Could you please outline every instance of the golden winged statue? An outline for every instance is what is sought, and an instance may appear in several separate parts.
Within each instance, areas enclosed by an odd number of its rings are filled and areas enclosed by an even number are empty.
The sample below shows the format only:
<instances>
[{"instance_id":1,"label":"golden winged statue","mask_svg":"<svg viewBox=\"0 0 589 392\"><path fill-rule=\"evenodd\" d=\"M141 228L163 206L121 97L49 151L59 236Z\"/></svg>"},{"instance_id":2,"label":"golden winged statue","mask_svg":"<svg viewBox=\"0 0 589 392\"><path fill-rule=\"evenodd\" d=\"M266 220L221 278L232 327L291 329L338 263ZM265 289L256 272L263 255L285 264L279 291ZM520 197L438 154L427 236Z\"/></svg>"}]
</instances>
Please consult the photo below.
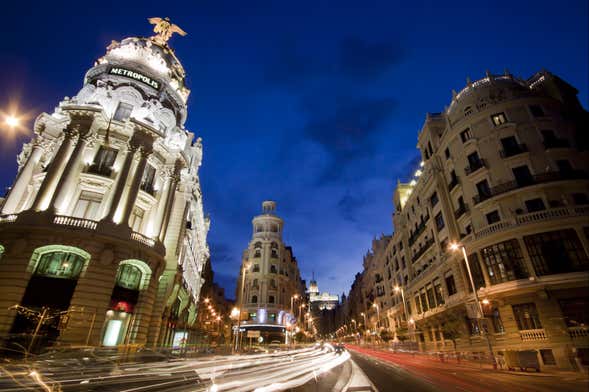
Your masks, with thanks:
<instances>
[{"instance_id":1,"label":"golden winged statue","mask_svg":"<svg viewBox=\"0 0 589 392\"><path fill-rule=\"evenodd\" d=\"M155 36L151 37L157 44L167 45L167 42L174 33L178 33L179 35L184 36L188 34L175 24L171 23L168 17L165 18L153 17L148 19L149 23L154 25L154 29L153 29L156 34Z\"/></svg>"}]
</instances>

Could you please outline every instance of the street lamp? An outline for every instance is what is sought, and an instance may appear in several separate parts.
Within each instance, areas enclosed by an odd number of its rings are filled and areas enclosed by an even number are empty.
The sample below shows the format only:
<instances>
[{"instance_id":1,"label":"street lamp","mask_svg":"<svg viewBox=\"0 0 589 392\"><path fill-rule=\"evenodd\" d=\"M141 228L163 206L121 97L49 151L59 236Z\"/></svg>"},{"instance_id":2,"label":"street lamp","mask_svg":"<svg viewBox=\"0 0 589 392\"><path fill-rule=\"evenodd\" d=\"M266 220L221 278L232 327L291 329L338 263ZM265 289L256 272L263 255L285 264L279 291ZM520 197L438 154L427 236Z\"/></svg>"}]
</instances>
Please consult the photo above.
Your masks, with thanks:
<instances>
[{"instance_id":1,"label":"street lamp","mask_svg":"<svg viewBox=\"0 0 589 392\"><path fill-rule=\"evenodd\" d=\"M461 244L454 242L449 245L450 250L457 251L461 249L463 257L465 263L471 286L472 286L479 313L480 313L480 318L483 318L483 314L484 315L482 306L478 296L477 290L475 286L470 267L465 247ZM484 331L484 328L481 328L485 336L492 362L493 367L496 371L497 365L496 361L489 336L488 331Z\"/></svg>"},{"instance_id":2,"label":"street lamp","mask_svg":"<svg viewBox=\"0 0 589 392\"><path fill-rule=\"evenodd\" d=\"M238 310L239 312L237 319L237 330L235 336L235 350L238 350L239 346L239 338L241 322L241 316L243 304L243 297L245 293L245 276L246 272L250 267L251 263L247 262L243 262L242 275L241 290L240 301L240 305Z\"/></svg>"}]
</instances>

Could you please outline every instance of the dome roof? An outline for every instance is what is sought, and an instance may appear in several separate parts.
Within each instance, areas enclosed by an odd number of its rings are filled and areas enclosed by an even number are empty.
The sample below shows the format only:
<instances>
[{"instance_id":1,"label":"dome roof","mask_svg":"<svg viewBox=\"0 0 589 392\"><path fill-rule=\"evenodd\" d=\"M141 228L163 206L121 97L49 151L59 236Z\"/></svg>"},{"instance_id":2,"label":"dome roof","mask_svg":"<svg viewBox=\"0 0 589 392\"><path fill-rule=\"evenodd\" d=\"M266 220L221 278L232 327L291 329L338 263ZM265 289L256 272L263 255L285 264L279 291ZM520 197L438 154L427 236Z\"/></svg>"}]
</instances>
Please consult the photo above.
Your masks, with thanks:
<instances>
[{"instance_id":1,"label":"dome roof","mask_svg":"<svg viewBox=\"0 0 589 392\"><path fill-rule=\"evenodd\" d=\"M173 51L169 46L160 44L152 37L148 38L140 37L128 37L119 42L113 40L107 48L107 53L97 61L98 65L107 63L122 64L131 63L148 71L163 81L169 84L171 88L177 92L182 98L186 102L190 91L185 87L185 70Z\"/></svg>"}]
</instances>

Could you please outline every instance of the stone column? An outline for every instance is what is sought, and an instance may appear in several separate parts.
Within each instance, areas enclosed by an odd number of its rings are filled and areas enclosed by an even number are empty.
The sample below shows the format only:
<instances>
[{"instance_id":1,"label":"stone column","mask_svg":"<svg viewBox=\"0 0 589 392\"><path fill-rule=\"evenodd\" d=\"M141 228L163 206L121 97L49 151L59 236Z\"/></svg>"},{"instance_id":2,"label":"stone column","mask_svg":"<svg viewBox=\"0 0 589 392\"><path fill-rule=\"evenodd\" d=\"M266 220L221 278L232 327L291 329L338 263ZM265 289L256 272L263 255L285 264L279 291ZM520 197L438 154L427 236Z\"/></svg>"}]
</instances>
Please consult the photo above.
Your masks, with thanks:
<instances>
[{"instance_id":1,"label":"stone column","mask_svg":"<svg viewBox=\"0 0 589 392\"><path fill-rule=\"evenodd\" d=\"M173 175L170 178L169 187L164 208L161 226L160 225L159 238L160 242L163 242L166 235L167 230L168 226L170 220L171 210L173 206L176 189L178 183L180 179L180 170L182 169L182 165L180 161L176 161Z\"/></svg>"},{"instance_id":2,"label":"stone column","mask_svg":"<svg viewBox=\"0 0 589 392\"><path fill-rule=\"evenodd\" d=\"M62 172L62 168L70 154L73 148L72 142L78 131L70 124L64 130L64 138L57 152L48 167L46 175L37 193L30 210L37 211L45 210L49 205L49 198L55 189L56 184Z\"/></svg>"},{"instance_id":3,"label":"stone column","mask_svg":"<svg viewBox=\"0 0 589 392\"><path fill-rule=\"evenodd\" d=\"M2 209L2 214L9 214L17 212L18 205L24 195L25 191L31 180L34 171L43 152L42 140L38 136L37 139L33 142L31 151L27 160L20 171L16 180L12 188L11 189Z\"/></svg>"},{"instance_id":4,"label":"stone column","mask_svg":"<svg viewBox=\"0 0 589 392\"><path fill-rule=\"evenodd\" d=\"M56 212L56 214L63 214L67 207L67 203L73 192L72 188L79 173L76 169L79 165L81 161L83 153L91 138L90 128L91 128L94 118L93 114L88 114L82 113L82 115L72 116L72 121L75 121L78 128L79 137L74 149L67 162L54 192L50 205Z\"/></svg>"},{"instance_id":5,"label":"stone column","mask_svg":"<svg viewBox=\"0 0 589 392\"><path fill-rule=\"evenodd\" d=\"M133 176L130 189L124 208L121 214L121 219L120 223L128 224L128 221L137 197L147 162L147 158L152 152L152 145L142 145L140 149L140 158Z\"/></svg>"},{"instance_id":6,"label":"stone column","mask_svg":"<svg viewBox=\"0 0 589 392\"><path fill-rule=\"evenodd\" d=\"M133 139L129 143L127 153L120 173L113 191L113 195L108 213L104 219L105 220L113 222L114 221L114 217L122 197L123 192L126 184L129 173L133 158L139 146L135 143Z\"/></svg>"}]
</instances>

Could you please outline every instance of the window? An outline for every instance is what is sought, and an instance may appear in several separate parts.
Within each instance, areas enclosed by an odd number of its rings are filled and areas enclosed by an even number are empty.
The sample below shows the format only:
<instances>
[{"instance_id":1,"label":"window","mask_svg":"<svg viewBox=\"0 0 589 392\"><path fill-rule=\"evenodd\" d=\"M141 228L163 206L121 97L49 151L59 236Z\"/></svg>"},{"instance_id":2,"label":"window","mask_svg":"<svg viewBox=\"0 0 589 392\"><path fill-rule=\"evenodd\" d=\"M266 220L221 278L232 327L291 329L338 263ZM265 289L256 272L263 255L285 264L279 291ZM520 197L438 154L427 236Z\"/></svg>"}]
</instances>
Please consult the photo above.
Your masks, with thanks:
<instances>
[{"instance_id":1,"label":"window","mask_svg":"<svg viewBox=\"0 0 589 392\"><path fill-rule=\"evenodd\" d=\"M491 191L487 180L486 179L477 183L476 186L480 200L484 200L490 197L491 195Z\"/></svg>"},{"instance_id":2,"label":"window","mask_svg":"<svg viewBox=\"0 0 589 392\"><path fill-rule=\"evenodd\" d=\"M466 117L472 114L473 111L472 110L471 106L467 106L466 108L465 106L464 112L464 116Z\"/></svg>"},{"instance_id":3,"label":"window","mask_svg":"<svg viewBox=\"0 0 589 392\"><path fill-rule=\"evenodd\" d=\"M451 191L458 183L458 178L454 169L450 173L450 182L448 186L448 190Z\"/></svg>"},{"instance_id":4,"label":"window","mask_svg":"<svg viewBox=\"0 0 589 392\"><path fill-rule=\"evenodd\" d=\"M445 223L443 217L442 212L439 212L435 217L436 227L438 231L442 230L445 226Z\"/></svg>"},{"instance_id":5,"label":"window","mask_svg":"<svg viewBox=\"0 0 589 392\"><path fill-rule=\"evenodd\" d=\"M261 249L262 247L262 246L261 242L257 242L254 244L254 248L257 249Z\"/></svg>"},{"instance_id":6,"label":"window","mask_svg":"<svg viewBox=\"0 0 589 392\"><path fill-rule=\"evenodd\" d=\"M257 295L253 295L251 298L251 303L256 303L258 302L258 298Z\"/></svg>"},{"instance_id":7,"label":"window","mask_svg":"<svg viewBox=\"0 0 589 392\"><path fill-rule=\"evenodd\" d=\"M479 324L477 319L466 318L466 320L470 335L473 336L480 335L480 331Z\"/></svg>"},{"instance_id":8,"label":"window","mask_svg":"<svg viewBox=\"0 0 589 392\"><path fill-rule=\"evenodd\" d=\"M534 199L526 200L525 203L527 211L531 213L532 212L540 211L545 210L545 206L543 200L540 198L536 198Z\"/></svg>"},{"instance_id":9,"label":"window","mask_svg":"<svg viewBox=\"0 0 589 392\"><path fill-rule=\"evenodd\" d=\"M255 228L256 233L263 232L264 230L262 225L256 225ZM261 248L261 243L260 246Z\"/></svg>"},{"instance_id":10,"label":"window","mask_svg":"<svg viewBox=\"0 0 589 392\"><path fill-rule=\"evenodd\" d=\"M487 223L489 224L489 225L500 221L501 219L498 210L496 210L486 214Z\"/></svg>"},{"instance_id":11,"label":"window","mask_svg":"<svg viewBox=\"0 0 589 392\"><path fill-rule=\"evenodd\" d=\"M275 274L277 273L277 269L275 265L271 265L270 269L270 273L274 273Z\"/></svg>"},{"instance_id":12,"label":"window","mask_svg":"<svg viewBox=\"0 0 589 392\"><path fill-rule=\"evenodd\" d=\"M77 279L84 265L84 258L78 254L61 251L56 251L54 252L46 253L41 256L34 274L53 278L70 279Z\"/></svg>"},{"instance_id":13,"label":"window","mask_svg":"<svg viewBox=\"0 0 589 392\"><path fill-rule=\"evenodd\" d=\"M133 109L133 106L129 104L120 101L113 117L113 119L119 121L123 121L127 120L130 116Z\"/></svg>"},{"instance_id":14,"label":"window","mask_svg":"<svg viewBox=\"0 0 589 392\"><path fill-rule=\"evenodd\" d=\"M536 307L535 303L523 303L525 304L512 305L513 310L516 322L519 330L541 329L542 327Z\"/></svg>"},{"instance_id":15,"label":"window","mask_svg":"<svg viewBox=\"0 0 589 392\"><path fill-rule=\"evenodd\" d=\"M512 171L514 175L517 185L521 187L533 184L534 180L532 175L527 165L522 165L524 166L520 166L512 168Z\"/></svg>"},{"instance_id":16,"label":"window","mask_svg":"<svg viewBox=\"0 0 589 392\"><path fill-rule=\"evenodd\" d=\"M129 219L129 227L133 230L131 231L139 232L141 228L141 226L144 216L145 211L142 208L134 207L131 215Z\"/></svg>"},{"instance_id":17,"label":"window","mask_svg":"<svg viewBox=\"0 0 589 392\"><path fill-rule=\"evenodd\" d=\"M573 201L575 205L582 205L589 204L589 197L584 193L573 193L572 196Z\"/></svg>"},{"instance_id":18,"label":"window","mask_svg":"<svg viewBox=\"0 0 589 392\"><path fill-rule=\"evenodd\" d=\"M255 312L250 312L248 315L248 319L251 320L256 320L257 318L257 313ZM256 299L256 304L257 302L257 298L258 297L254 296ZM253 301L253 296L252 298L252 303Z\"/></svg>"},{"instance_id":19,"label":"window","mask_svg":"<svg viewBox=\"0 0 589 392\"><path fill-rule=\"evenodd\" d=\"M447 159L449 159L451 157L449 148L446 148L444 152L446 160Z\"/></svg>"},{"instance_id":20,"label":"window","mask_svg":"<svg viewBox=\"0 0 589 392\"><path fill-rule=\"evenodd\" d=\"M521 153L525 151L526 149L525 145L520 145L514 136L510 136L502 139L501 138L501 142L503 149L500 153L501 157L505 158L513 156Z\"/></svg>"},{"instance_id":21,"label":"window","mask_svg":"<svg viewBox=\"0 0 589 392\"><path fill-rule=\"evenodd\" d=\"M268 319L272 322L276 322L276 313L269 313L268 315Z\"/></svg>"},{"instance_id":22,"label":"window","mask_svg":"<svg viewBox=\"0 0 589 392\"><path fill-rule=\"evenodd\" d=\"M546 232L528 236L524 236L524 240L533 265L535 270L538 275L544 275L589 270L589 260L577 235L574 229L567 229L565 230Z\"/></svg>"},{"instance_id":23,"label":"window","mask_svg":"<svg viewBox=\"0 0 589 392\"><path fill-rule=\"evenodd\" d=\"M403 270L405 267L406 269L406 264L404 256L401 257L401 262Z\"/></svg>"},{"instance_id":24,"label":"window","mask_svg":"<svg viewBox=\"0 0 589 392\"><path fill-rule=\"evenodd\" d=\"M457 290L455 282L453 275L449 275L445 277L445 281L447 290L449 296L451 296L457 293Z\"/></svg>"},{"instance_id":25,"label":"window","mask_svg":"<svg viewBox=\"0 0 589 392\"><path fill-rule=\"evenodd\" d=\"M107 177L110 177L112 172L112 167L115 161L118 151L118 150L109 147L101 146L98 151L91 166L87 170L92 173Z\"/></svg>"},{"instance_id":26,"label":"window","mask_svg":"<svg viewBox=\"0 0 589 392\"><path fill-rule=\"evenodd\" d=\"M420 297L418 293L415 297L416 311L417 315L418 314L422 313L422 309L420 301Z\"/></svg>"},{"instance_id":27,"label":"window","mask_svg":"<svg viewBox=\"0 0 589 392\"><path fill-rule=\"evenodd\" d=\"M496 284L527 277L527 271L523 263L523 259L518 241L514 239L506 241L482 249L481 253L486 266L491 283Z\"/></svg>"},{"instance_id":28,"label":"window","mask_svg":"<svg viewBox=\"0 0 589 392\"><path fill-rule=\"evenodd\" d=\"M502 113L498 113L491 116L492 121L495 126L498 126L503 124L507 122L506 118L504 113L500 112Z\"/></svg>"},{"instance_id":29,"label":"window","mask_svg":"<svg viewBox=\"0 0 589 392\"><path fill-rule=\"evenodd\" d=\"M437 193L438 192L434 192L430 198L430 202L432 207L433 207L438 203L439 199Z\"/></svg>"},{"instance_id":30,"label":"window","mask_svg":"<svg viewBox=\"0 0 589 392\"><path fill-rule=\"evenodd\" d=\"M428 143L428 147L429 155L431 156L433 155L433 151L432 146L429 140Z\"/></svg>"},{"instance_id":31,"label":"window","mask_svg":"<svg viewBox=\"0 0 589 392\"><path fill-rule=\"evenodd\" d=\"M472 139L472 135L470 129L471 128L468 128L466 129L460 133L460 137L462 142L465 143L469 140Z\"/></svg>"},{"instance_id":32,"label":"window","mask_svg":"<svg viewBox=\"0 0 589 392\"><path fill-rule=\"evenodd\" d=\"M116 281L117 286L127 289L134 290L139 290L141 282L142 277L142 273L140 269L136 266L129 264L124 264L119 267L117 274Z\"/></svg>"},{"instance_id":33,"label":"window","mask_svg":"<svg viewBox=\"0 0 589 392\"><path fill-rule=\"evenodd\" d=\"M140 189L152 195L154 194L154 186L153 188L154 182L156 169L151 165L147 164L141 181Z\"/></svg>"},{"instance_id":34,"label":"window","mask_svg":"<svg viewBox=\"0 0 589 392\"><path fill-rule=\"evenodd\" d=\"M259 283L258 279L254 279L252 284L254 288L258 288L259 287Z\"/></svg>"},{"instance_id":35,"label":"window","mask_svg":"<svg viewBox=\"0 0 589 392\"><path fill-rule=\"evenodd\" d=\"M535 117L541 117L545 116L544 112L541 106L539 105L530 105L529 107L531 114Z\"/></svg>"},{"instance_id":36,"label":"window","mask_svg":"<svg viewBox=\"0 0 589 392\"><path fill-rule=\"evenodd\" d=\"M504 333L505 329L500 316L499 310L496 308L492 308L492 309L489 316L488 317L490 320L493 327L494 332L497 333Z\"/></svg>"},{"instance_id":37,"label":"window","mask_svg":"<svg viewBox=\"0 0 589 392\"><path fill-rule=\"evenodd\" d=\"M576 327L589 326L589 313L586 311L589 307L589 299L580 297L581 298L577 298L563 299L559 301L560 307L567 327Z\"/></svg>"},{"instance_id":38,"label":"window","mask_svg":"<svg viewBox=\"0 0 589 392\"><path fill-rule=\"evenodd\" d=\"M87 192L82 192L79 199L76 204L72 213L72 216L79 218L94 220L98 220L99 218L98 214L100 205L101 203L102 195L97 193Z\"/></svg>"},{"instance_id":39,"label":"window","mask_svg":"<svg viewBox=\"0 0 589 392\"><path fill-rule=\"evenodd\" d=\"M272 295L270 295L268 299L268 301L270 304L274 304L275 302L275 297Z\"/></svg>"},{"instance_id":40,"label":"window","mask_svg":"<svg viewBox=\"0 0 589 392\"><path fill-rule=\"evenodd\" d=\"M483 160L479 157L478 152L475 151L467 156L468 162L469 164L465 170L465 171L467 175L472 173L481 168L485 165L484 164Z\"/></svg>"},{"instance_id":41,"label":"window","mask_svg":"<svg viewBox=\"0 0 589 392\"><path fill-rule=\"evenodd\" d=\"M438 305L443 304L445 303L442 288L440 281L436 278L433 282L435 296L436 298L436 302Z\"/></svg>"},{"instance_id":42,"label":"window","mask_svg":"<svg viewBox=\"0 0 589 392\"><path fill-rule=\"evenodd\" d=\"M429 303L432 308L436 306L436 301L434 292L433 287L431 284L429 284L426 289L427 297Z\"/></svg>"},{"instance_id":43,"label":"window","mask_svg":"<svg viewBox=\"0 0 589 392\"><path fill-rule=\"evenodd\" d=\"M253 272L259 272L260 270L260 268L258 264L254 264L253 267Z\"/></svg>"},{"instance_id":44,"label":"window","mask_svg":"<svg viewBox=\"0 0 589 392\"><path fill-rule=\"evenodd\" d=\"M485 281L483 276L483 272L479 260L478 255L476 252L469 255L468 256L469 265L472 277L477 290L481 288L485 287ZM466 276L468 276L467 273L466 268L464 263L460 263L464 271ZM468 279L468 288L471 293L472 291L472 284L470 283L470 279Z\"/></svg>"}]
</instances>

